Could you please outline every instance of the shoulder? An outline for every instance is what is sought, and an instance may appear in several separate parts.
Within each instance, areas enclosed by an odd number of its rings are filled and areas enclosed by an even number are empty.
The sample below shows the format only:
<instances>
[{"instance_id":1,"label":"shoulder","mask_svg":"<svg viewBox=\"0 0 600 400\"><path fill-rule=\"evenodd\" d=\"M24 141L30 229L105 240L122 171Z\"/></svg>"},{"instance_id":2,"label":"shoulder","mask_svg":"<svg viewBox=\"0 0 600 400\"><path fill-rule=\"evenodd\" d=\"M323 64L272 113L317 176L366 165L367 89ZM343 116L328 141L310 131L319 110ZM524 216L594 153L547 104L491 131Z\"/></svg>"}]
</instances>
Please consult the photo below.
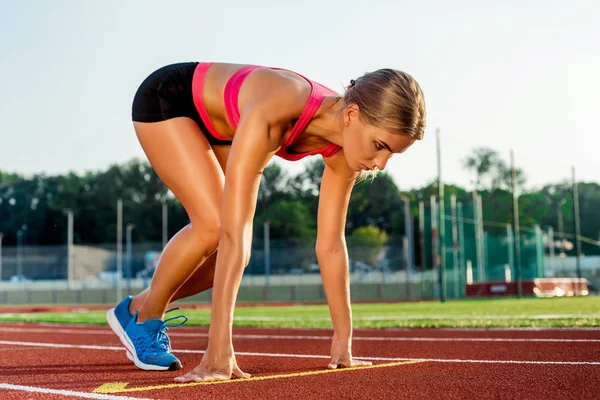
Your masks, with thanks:
<instances>
[{"instance_id":1,"label":"shoulder","mask_svg":"<svg viewBox=\"0 0 600 400\"><path fill-rule=\"evenodd\" d=\"M270 123L275 124L287 121L298 117L302 112L310 96L312 88L310 83L300 76L292 72L284 70L275 70L268 68L260 68L253 71L247 78L243 88L240 92L240 113L249 112L258 113Z\"/></svg>"}]
</instances>

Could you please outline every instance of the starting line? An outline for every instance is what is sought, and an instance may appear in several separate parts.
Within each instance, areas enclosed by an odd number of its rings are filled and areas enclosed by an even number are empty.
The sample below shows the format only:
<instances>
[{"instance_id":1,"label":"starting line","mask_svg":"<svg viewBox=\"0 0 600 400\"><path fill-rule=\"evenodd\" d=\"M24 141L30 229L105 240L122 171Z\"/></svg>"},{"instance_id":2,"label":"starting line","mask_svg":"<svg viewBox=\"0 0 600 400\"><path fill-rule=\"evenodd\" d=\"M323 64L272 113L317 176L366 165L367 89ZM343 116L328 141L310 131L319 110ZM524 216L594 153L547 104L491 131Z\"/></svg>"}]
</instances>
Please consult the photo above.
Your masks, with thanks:
<instances>
[{"instance_id":1,"label":"starting line","mask_svg":"<svg viewBox=\"0 0 600 400\"><path fill-rule=\"evenodd\" d=\"M402 362L396 362L381 364L367 366L343 368L301 372L251 377L249 378L202 382L178 383L140 387L128 388L128 383L120 382L107 383L100 386L93 391L93 393L123 393L165 389L203 385L229 384L233 383L257 381L309 376L333 373L379 368L394 367L404 365L420 363L424 361L404 361Z\"/></svg>"}]
</instances>

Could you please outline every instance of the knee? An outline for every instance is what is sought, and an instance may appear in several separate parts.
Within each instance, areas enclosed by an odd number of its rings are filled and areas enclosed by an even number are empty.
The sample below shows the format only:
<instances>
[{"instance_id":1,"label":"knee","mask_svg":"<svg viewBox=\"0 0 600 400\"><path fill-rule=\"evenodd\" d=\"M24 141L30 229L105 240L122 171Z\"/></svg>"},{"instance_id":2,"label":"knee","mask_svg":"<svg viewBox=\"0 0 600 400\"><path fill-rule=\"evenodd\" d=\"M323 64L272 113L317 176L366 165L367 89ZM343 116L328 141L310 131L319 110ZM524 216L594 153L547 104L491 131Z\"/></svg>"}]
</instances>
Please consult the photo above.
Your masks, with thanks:
<instances>
[{"instance_id":1,"label":"knee","mask_svg":"<svg viewBox=\"0 0 600 400\"><path fill-rule=\"evenodd\" d=\"M208 254L213 253L217 248L219 243L220 237L220 221L216 220L210 221L204 220L202 221L192 221L189 226L195 239L199 243L203 243L208 249Z\"/></svg>"},{"instance_id":2,"label":"knee","mask_svg":"<svg viewBox=\"0 0 600 400\"><path fill-rule=\"evenodd\" d=\"M242 257L243 267L246 268L249 264L251 256L252 238L252 227L243 228L238 226L236 227L229 227L229 229L225 228L222 234L222 239L227 243L219 243L223 245L229 245L233 251L238 252Z\"/></svg>"}]
</instances>

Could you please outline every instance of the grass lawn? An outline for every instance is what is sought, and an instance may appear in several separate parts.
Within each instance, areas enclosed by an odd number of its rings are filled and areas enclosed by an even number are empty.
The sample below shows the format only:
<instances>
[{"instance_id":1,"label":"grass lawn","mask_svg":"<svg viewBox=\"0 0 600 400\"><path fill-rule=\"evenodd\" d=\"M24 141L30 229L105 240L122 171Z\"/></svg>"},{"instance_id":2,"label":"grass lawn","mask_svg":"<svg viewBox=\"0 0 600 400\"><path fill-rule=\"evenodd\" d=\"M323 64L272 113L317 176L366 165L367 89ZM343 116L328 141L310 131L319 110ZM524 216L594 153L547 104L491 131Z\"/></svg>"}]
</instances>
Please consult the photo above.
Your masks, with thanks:
<instances>
[{"instance_id":1,"label":"grass lawn","mask_svg":"<svg viewBox=\"0 0 600 400\"><path fill-rule=\"evenodd\" d=\"M449 301L445 303L435 302L368 304L353 304L354 328L402 328L406 327L425 328L452 327L453 328L484 327L600 327L600 297L587 297L537 299L539 298L512 299L466 300ZM305 306L300 305L287 307L240 307L235 310L234 326L327 328L331 327L329 312L326 305L315 305ZM86 311L81 312L50 313L0 314L0 321L27 322L45 322L91 324L106 324L104 311ZM186 309L173 312L169 316L184 314L189 318L187 326L208 326L210 318L210 309Z\"/></svg>"}]
</instances>

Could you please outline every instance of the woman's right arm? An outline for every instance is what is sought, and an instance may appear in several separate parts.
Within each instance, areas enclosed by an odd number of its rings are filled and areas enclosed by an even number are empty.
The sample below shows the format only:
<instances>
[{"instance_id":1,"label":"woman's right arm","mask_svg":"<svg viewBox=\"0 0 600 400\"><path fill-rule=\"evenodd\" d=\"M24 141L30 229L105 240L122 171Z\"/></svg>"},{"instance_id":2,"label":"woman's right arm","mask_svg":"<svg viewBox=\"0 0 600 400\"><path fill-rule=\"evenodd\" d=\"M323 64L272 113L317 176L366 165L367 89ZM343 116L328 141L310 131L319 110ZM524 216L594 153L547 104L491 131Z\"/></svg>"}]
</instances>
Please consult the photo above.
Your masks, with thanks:
<instances>
[{"instance_id":1,"label":"woman's right arm","mask_svg":"<svg viewBox=\"0 0 600 400\"><path fill-rule=\"evenodd\" d=\"M267 70L258 70L249 76L239 98L248 97L244 92L253 94L252 100L246 100L241 108L241 117L236 131L227 163L222 216L221 233L213 287L211 320L209 332L209 348L224 350L231 348L234 307L243 271L249 261L252 236L252 222L254 217L259 186L262 173L268 162L280 148L286 128L290 125L290 120L300 114L310 92L287 78L283 78L275 72Z\"/></svg>"},{"instance_id":2,"label":"woman's right arm","mask_svg":"<svg viewBox=\"0 0 600 400\"><path fill-rule=\"evenodd\" d=\"M270 139L267 124L259 113L255 111L241 119L232 145L226 170L225 188L221 221L221 230L212 295L212 309L209 333L209 344L222 348L231 345L231 330L235 301L243 272L249 261L251 242L252 223L255 212L257 195L262 171L279 147L277 140Z\"/></svg>"}]
</instances>

